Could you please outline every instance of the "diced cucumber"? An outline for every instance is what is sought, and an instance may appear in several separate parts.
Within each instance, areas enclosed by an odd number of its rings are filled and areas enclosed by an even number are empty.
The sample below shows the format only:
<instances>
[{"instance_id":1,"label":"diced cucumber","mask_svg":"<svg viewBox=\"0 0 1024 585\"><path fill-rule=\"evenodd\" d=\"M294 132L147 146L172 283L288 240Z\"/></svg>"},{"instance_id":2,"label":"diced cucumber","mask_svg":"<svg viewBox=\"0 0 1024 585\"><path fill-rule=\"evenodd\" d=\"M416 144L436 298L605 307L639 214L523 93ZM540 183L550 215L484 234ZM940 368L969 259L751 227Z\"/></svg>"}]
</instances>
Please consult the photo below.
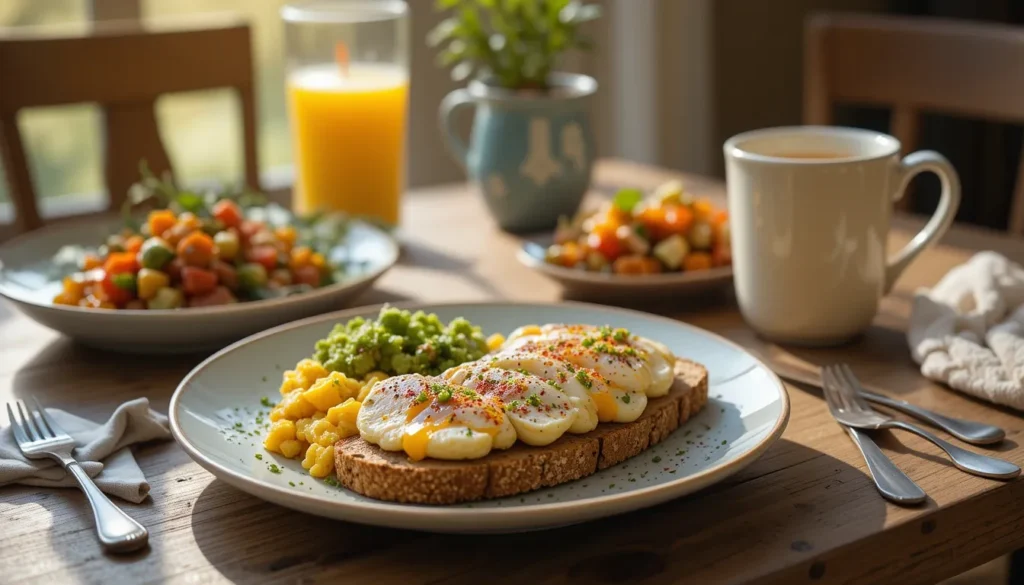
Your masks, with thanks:
<instances>
[{"instance_id":1,"label":"diced cucumber","mask_svg":"<svg viewBox=\"0 0 1024 585\"><path fill-rule=\"evenodd\" d=\"M178 289L169 287L162 287L156 293L154 297L147 302L147 307L152 310L171 309L179 308L184 306L184 295L182 291Z\"/></svg>"},{"instance_id":2,"label":"diced cucumber","mask_svg":"<svg viewBox=\"0 0 1024 585\"><path fill-rule=\"evenodd\" d=\"M268 278L266 269L263 265L256 263L246 263L239 267L237 272L239 285L242 289L252 291L260 288L267 284Z\"/></svg>"},{"instance_id":3,"label":"diced cucumber","mask_svg":"<svg viewBox=\"0 0 1024 585\"><path fill-rule=\"evenodd\" d=\"M657 258L669 268L674 270L679 268L682 264L684 259L691 249L686 240L680 234L675 234L655 245L653 249L653 255Z\"/></svg>"},{"instance_id":4,"label":"diced cucumber","mask_svg":"<svg viewBox=\"0 0 1024 585\"><path fill-rule=\"evenodd\" d=\"M139 262L145 268L157 270L161 269L175 257L174 252L166 241L158 237L151 237L144 242L139 253Z\"/></svg>"}]
</instances>

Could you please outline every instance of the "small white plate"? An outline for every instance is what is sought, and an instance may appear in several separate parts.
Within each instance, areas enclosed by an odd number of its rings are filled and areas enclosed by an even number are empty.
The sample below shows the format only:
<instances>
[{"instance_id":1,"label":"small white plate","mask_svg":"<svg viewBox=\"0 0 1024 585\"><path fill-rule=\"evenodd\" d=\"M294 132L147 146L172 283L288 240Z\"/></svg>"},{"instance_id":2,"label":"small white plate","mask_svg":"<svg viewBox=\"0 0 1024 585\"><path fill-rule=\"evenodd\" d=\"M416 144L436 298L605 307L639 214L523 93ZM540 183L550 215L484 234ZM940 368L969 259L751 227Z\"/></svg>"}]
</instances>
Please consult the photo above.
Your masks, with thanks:
<instances>
[{"instance_id":1,"label":"small white plate","mask_svg":"<svg viewBox=\"0 0 1024 585\"><path fill-rule=\"evenodd\" d=\"M771 370L740 347L716 335L676 321L638 312L578 303L544 304L483 303L479 304L411 305L404 307L436 313L443 322L462 315L488 333L506 333L529 323L566 322L622 327L664 343L677 354L703 363L710 372L709 402L701 412L664 441L632 459L580 480L514 497L453 506L395 504L366 498L343 488L330 486L307 475L298 463L263 451L261 444L268 408L260 406L263 395L276 402L282 371L311 355L315 341L327 335L334 324L359 316L374 316L378 308L362 308L325 315L281 326L240 341L204 361L183 380L170 401L170 421L174 437L194 460L225 482L262 499L311 514L367 524L440 532L485 533L530 530L576 523L650 506L700 490L733 474L759 457L782 433L789 416L789 402L784 386ZM263 412L263 425L253 422Z\"/></svg>"},{"instance_id":2,"label":"small white plate","mask_svg":"<svg viewBox=\"0 0 1024 585\"><path fill-rule=\"evenodd\" d=\"M690 294L729 286L732 281L734 269L730 266L718 267L705 270L686 272L671 272L648 275L622 275L571 268L550 264L544 260L544 252L550 240L525 241L517 253L517 260L562 285L568 296L589 299L616 298L648 298Z\"/></svg>"},{"instance_id":3,"label":"small white plate","mask_svg":"<svg viewBox=\"0 0 1024 585\"><path fill-rule=\"evenodd\" d=\"M107 235L121 227L123 220L119 217L105 216L45 227L0 245L0 293L32 319L88 345L123 352L152 354L177 353L214 349L266 328L297 319L339 309L368 287L397 261L399 251L396 241L382 230L364 222L353 221L345 241L328 253L332 260L348 259L351 269L339 283L286 297L223 306L169 310L102 310L52 304L52 299L61 289L61 278L78 270L74 263L62 264L54 260L55 254L65 246L91 246L105 241Z\"/></svg>"}]
</instances>

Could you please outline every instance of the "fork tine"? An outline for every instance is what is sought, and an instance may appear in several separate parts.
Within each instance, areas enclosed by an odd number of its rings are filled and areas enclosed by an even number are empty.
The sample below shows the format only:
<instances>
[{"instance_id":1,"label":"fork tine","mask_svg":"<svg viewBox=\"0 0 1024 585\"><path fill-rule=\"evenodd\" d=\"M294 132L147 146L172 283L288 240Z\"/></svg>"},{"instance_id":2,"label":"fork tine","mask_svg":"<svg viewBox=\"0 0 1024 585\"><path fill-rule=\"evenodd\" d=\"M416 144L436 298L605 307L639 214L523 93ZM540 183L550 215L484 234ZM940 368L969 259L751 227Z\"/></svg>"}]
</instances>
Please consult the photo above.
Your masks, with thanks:
<instances>
[{"instance_id":1,"label":"fork tine","mask_svg":"<svg viewBox=\"0 0 1024 585\"><path fill-rule=\"evenodd\" d=\"M853 373L851 368L845 364L841 364L839 368L845 380L847 387L846 396L851 404L851 408L865 409L869 407L859 398L859 394L861 387L859 381Z\"/></svg>"},{"instance_id":2,"label":"fork tine","mask_svg":"<svg viewBox=\"0 0 1024 585\"><path fill-rule=\"evenodd\" d=\"M55 424L51 424L49 417L46 412L45 409L37 399L34 396L32 400L36 407L36 411L42 424L52 437L56 437L58 433L54 431Z\"/></svg>"},{"instance_id":3,"label":"fork tine","mask_svg":"<svg viewBox=\"0 0 1024 585\"><path fill-rule=\"evenodd\" d=\"M10 423L15 439L19 444L31 442L26 433L23 428L21 420L15 415L10 403L7 403L6 406L9 417Z\"/></svg>"},{"instance_id":4,"label":"fork tine","mask_svg":"<svg viewBox=\"0 0 1024 585\"><path fill-rule=\"evenodd\" d=\"M22 422L22 426L25 433L31 442L42 438L35 426L34 422L26 413L27 409L21 400L17 400L15 403Z\"/></svg>"},{"instance_id":5,"label":"fork tine","mask_svg":"<svg viewBox=\"0 0 1024 585\"><path fill-rule=\"evenodd\" d=\"M32 416L33 421L40 434L41 438L46 439L53 438L55 434L46 422L42 413L43 410L36 399L32 399L36 406L34 409L31 403L26 402L26 407Z\"/></svg>"},{"instance_id":6,"label":"fork tine","mask_svg":"<svg viewBox=\"0 0 1024 585\"><path fill-rule=\"evenodd\" d=\"M831 409L836 410L842 409L842 404L836 388L836 382L835 375L830 366L825 366L822 370L823 393L827 403Z\"/></svg>"}]
</instances>

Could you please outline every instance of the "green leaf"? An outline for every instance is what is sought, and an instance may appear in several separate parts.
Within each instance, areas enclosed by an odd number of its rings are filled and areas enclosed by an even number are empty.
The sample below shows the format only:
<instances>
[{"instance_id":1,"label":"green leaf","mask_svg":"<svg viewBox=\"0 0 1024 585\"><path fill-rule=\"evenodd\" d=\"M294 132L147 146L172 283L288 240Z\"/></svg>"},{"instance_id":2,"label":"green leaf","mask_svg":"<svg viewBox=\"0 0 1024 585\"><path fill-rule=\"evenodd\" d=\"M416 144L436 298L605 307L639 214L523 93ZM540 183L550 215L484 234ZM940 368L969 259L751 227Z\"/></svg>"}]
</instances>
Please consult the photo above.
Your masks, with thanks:
<instances>
[{"instance_id":1,"label":"green leaf","mask_svg":"<svg viewBox=\"0 0 1024 585\"><path fill-rule=\"evenodd\" d=\"M631 212L635 206L641 202L644 196L641 190L633 188L620 189L615 195L612 203L619 209L626 212Z\"/></svg>"},{"instance_id":2,"label":"green leaf","mask_svg":"<svg viewBox=\"0 0 1024 585\"><path fill-rule=\"evenodd\" d=\"M436 10L445 10L450 9L456 6L460 3L460 0L435 0L435 6Z\"/></svg>"},{"instance_id":3,"label":"green leaf","mask_svg":"<svg viewBox=\"0 0 1024 585\"><path fill-rule=\"evenodd\" d=\"M203 197L191 191L181 191L176 196L175 201L183 210L198 214L205 209L205 201Z\"/></svg>"}]
</instances>

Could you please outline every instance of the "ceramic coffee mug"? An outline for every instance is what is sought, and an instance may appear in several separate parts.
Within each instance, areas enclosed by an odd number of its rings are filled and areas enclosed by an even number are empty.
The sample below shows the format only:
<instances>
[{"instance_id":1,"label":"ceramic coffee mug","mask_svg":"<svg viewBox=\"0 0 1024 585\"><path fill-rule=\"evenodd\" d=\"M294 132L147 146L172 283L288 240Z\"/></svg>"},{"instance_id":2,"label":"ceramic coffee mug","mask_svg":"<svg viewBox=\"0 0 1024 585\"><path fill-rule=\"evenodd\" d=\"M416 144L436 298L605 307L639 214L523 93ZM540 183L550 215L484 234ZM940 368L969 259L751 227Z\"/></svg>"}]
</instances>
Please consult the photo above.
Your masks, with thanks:
<instances>
[{"instance_id":1,"label":"ceramic coffee mug","mask_svg":"<svg viewBox=\"0 0 1024 585\"><path fill-rule=\"evenodd\" d=\"M847 341L865 330L871 324L881 297L889 291L900 274L920 252L933 243L950 227L960 202L959 178L950 163L935 151L919 151L900 159L900 142L893 137L872 131L848 128L807 126L764 129L736 135L724 143L736 294L742 314L752 328L764 337L782 342L809 345L830 345ZM893 202L902 197L910 178L923 171L937 174L943 187L937 210L921 231L899 253L887 258L886 247Z\"/></svg>"}]
</instances>

